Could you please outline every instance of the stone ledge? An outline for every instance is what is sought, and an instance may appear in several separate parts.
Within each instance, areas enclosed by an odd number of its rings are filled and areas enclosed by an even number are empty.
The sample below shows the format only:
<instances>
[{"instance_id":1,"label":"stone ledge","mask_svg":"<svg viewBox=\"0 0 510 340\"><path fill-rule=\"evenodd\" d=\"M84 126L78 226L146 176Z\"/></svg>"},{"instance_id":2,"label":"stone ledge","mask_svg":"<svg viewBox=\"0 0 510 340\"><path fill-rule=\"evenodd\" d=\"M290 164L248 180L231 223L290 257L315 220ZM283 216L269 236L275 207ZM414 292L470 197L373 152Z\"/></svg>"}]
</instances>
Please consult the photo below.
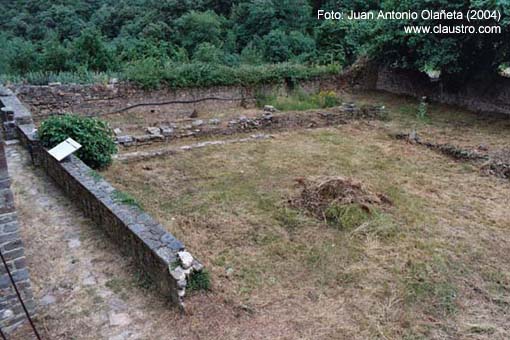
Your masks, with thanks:
<instances>
[{"instance_id":1,"label":"stone ledge","mask_svg":"<svg viewBox=\"0 0 510 340\"><path fill-rule=\"evenodd\" d=\"M132 257L135 262L152 280L163 295L169 298L180 307L184 307L183 301L186 285L186 279L195 271L202 271L203 265L193 258L193 266L186 269L185 278L175 276L171 271L178 267L181 260L180 254L186 253L184 245L139 207L127 205L116 201L112 194L117 190L105 180L97 177L93 170L76 157L71 156L61 162L56 161L39 143L36 132L36 128L32 121L30 113L14 95L8 93L0 98L4 106L8 105L14 113L14 119L16 123L16 131L22 145L28 149L35 165L40 166L84 212L89 217L105 230L106 234L119 245L122 252L128 256Z\"/></svg>"}]
</instances>

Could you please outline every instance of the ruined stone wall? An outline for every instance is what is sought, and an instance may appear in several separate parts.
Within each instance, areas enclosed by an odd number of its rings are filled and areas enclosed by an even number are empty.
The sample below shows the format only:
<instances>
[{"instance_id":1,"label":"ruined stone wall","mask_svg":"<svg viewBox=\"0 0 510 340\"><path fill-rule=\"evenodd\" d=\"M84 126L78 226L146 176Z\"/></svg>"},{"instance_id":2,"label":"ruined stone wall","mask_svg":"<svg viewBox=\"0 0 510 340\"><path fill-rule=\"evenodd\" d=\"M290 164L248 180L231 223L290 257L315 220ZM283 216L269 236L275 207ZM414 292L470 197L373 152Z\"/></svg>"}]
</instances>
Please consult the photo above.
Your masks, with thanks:
<instances>
[{"instance_id":1,"label":"ruined stone wall","mask_svg":"<svg viewBox=\"0 0 510 340\"><path fill-rule=\"evenodd\" d=\"M75 156L70 156L63 161L59 162L51 156L47 150L41 146L37 138L34 124L23 120L24 124L20 124L16 126L21 144L28 148L34 164L43 168L49 176L60 186L70 199L82 209L84 213L100 226L125 255L131 257L141 270L153 281L160 292L174 303L182 307L187 282L193 273L202 270L203 266L186 251L184 245L166 230L149 215L137 206L127 204L118 199L118 191ZM15 95L11 95L7 101L4 96L0 98L3 103L10 102L14 110L14 121L18 117L24 117L30 113L18 100Z\"/></svg>"},{"instance_id":2,"label":"ruined stone wall","mask_svg":"<svg viewBox=\"0 0 510 340\"><path fill-rule=\"evenodd\" d=\"M177 116L186 116L195 110L202 110L221 109L254 105L256 95L260 93L273 94L277 93L284 94L292 90L285 84L267 84L254 87L236 86L217 86L206 88L171 89L167 88L147 91L128 83L116 83L118 84L32 86L28 85L17 86L11 88L33 114L33 118L37 121L51 114L69 112L78 113L86 115L97 115L117 111L133 105L141 104L160 103L170 101L191 101L204 98L216 97L223 100L208 100L193 104L145 105L135 109L139 111L173 113ZM316 92L322 89L333 89L337 86L335 79L331 77L300 82L297 86L306 92Z\"/></svg>"},{"instance_id":3,"label":"ruined stone wall","mask_svg":"<svg viewBox=\"0 0 510 340\"><path fill-rule=\"evenodd\" d=\"M401 70L383 67L379 69L376 85L376 89L398 94L403 94L418 97L426 96L435 101L442 103L460 106L473 111L484 112L492 112L506 114L510 114L510 79L499 76L495 76L493 79L474 77L460 83L454 83L455 80L447 81L442 80L435 82L431 82L426 74L417 71Z\"/></svg>"},{"instance_id":4,"label":"ruined stone wall","mask_svg":"<svg viewBox=\"0 0 510 340\"><path fill-rule=\"evenodd\" d=\"M28 310L31 315L35 312L35 306L30 281L29 273L26 264L24 252L24 247L19 232L19 227L13 199L13 195L10 189L10 179L8 173L4 142L0 139L0 250L6 261L11 274L23 299ZM4 264L0 260L0 327L5 334L8 334L27 319L21 304L18 298Z\"/></svg>"}]
</instances>

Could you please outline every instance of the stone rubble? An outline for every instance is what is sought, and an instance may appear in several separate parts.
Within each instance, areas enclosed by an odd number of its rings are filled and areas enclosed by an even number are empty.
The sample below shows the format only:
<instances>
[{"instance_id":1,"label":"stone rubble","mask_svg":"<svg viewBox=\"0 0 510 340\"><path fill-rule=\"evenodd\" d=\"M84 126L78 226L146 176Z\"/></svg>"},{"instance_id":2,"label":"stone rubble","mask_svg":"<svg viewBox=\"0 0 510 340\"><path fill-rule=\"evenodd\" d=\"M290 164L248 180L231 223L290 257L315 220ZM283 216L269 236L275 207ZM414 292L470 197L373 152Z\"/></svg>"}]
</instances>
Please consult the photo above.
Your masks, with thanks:
<instances>
[{"instance_id":1,"label":"stone rubble","mask_svg":"<svg viewBox=\"0 0 510 340\"><path fill-rule=\"evenodd\" d=\"M297 128L303 127L309 128L339 124L344 124L346 119L385 119L386 115L386 111L384 106L380 106L366 105L358 106L353 103L345 103L345 104L327 111L307 112L297 112L283 113L276 115L272 114L279 111L271 107L267 108L260 114L254 117L241 116L230 120L221 125L222 121L216 118L212 118L208 120L197 119L179 124L171 123L167 123L157 126L147 127L145 135L132 136L118 135L116 139L118 144L125 146L142 145L151 144L155 142L168 141L172 139L218 134L226 135L261 129L274 129Z\"/></svg>"},{"instance_id":2,"label":"stone rubble","mask_svg":"<svg viewBox=\"0 0 510 340\"><path fill-rule=\"evenodd\" d=\"M148 126L147 131L150 135L161 135L161 129L158 127L149 127Z\"/></svg>"},{"instance_id":3,"label":"stone rubble","mask_svg":"<svg viewBox=\"0 0 510 340\"><path fill-rule=\"evenodd\" d=\"M181 304L183 304L182 300L186 294L186 290L187 284L193 273L203 271L203 265L192 256L189 252L183 250L177 253L177 261L172 265L169 268L170 273L177 282L178 295L181 300Z\"/></svg>"}]
</instances>

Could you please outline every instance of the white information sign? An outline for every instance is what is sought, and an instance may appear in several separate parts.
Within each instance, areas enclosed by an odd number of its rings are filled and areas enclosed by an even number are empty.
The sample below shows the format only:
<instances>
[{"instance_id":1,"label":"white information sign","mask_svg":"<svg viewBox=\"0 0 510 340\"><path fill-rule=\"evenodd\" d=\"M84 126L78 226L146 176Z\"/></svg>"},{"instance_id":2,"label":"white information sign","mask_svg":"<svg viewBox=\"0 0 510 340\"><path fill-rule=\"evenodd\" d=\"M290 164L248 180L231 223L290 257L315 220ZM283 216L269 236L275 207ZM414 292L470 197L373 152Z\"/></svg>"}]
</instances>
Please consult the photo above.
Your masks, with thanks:
<instances>
[{"instance_id":1,"label":"white information sign","mask_svg":"<svg viewBox=\"0 0 510 340\"><path fill-rule=\"evenodd\" d=\"M76 151L81 148L81 145L77 142L72 139L73 138L69 138L67 139L50 150L49 151L49 152L53 157L59 161L60 161L67 157Z\"/></svg>"}]
</instances>

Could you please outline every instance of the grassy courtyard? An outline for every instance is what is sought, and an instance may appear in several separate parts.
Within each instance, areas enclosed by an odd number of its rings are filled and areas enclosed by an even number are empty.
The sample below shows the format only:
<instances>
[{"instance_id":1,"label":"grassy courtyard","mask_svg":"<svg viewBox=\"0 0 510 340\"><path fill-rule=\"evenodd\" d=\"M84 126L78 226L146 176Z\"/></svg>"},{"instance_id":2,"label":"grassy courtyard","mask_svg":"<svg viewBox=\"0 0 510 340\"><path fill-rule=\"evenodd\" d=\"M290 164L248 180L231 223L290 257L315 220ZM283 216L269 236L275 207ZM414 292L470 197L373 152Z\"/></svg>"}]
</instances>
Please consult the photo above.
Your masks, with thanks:
<instances>
[{"instance_id":1,"label":"grassy courtyard","mask_svg":"<svg viewBox=\"0 0 510 340\"><path fill-rule=\"evenodd\" d=\"M446 106L430 105L428 121L418 121L415 115L417 102L388 95L353 98L356 100L387 105L392 120L385 122L355 122L330 128L290 131L275 134L270 140L210 147L134 163L118 162L102 174L117 187L131 195L204 262L212 276L212 291L189 297L189 303L197 313L204 310L203 295L222 304L215 314L202 317L214 319L241 312L233 323L222 327L221 334L233 339L257 328L257 333L268 337L314 338L504 338L510 334L507 318L510 302L510 263L499 260L509 255L510 219L510 183L506 180L481 175L476 165L453 160L432 150L393 139L389 132L415 129L428 138L467 146L467 134L472 147L482 143L491 148L508 146L508 121L478 119L474 114ZM340 176L358 181L369 191L382 194L391 202L366 218L363 223L346 225L331 223L293 205L291 201L300 195L302 180ZM201 324L196 332L202 335L219 334ZM461 118L464 124L455 130Z\"/></svg>"}]
</instances>

